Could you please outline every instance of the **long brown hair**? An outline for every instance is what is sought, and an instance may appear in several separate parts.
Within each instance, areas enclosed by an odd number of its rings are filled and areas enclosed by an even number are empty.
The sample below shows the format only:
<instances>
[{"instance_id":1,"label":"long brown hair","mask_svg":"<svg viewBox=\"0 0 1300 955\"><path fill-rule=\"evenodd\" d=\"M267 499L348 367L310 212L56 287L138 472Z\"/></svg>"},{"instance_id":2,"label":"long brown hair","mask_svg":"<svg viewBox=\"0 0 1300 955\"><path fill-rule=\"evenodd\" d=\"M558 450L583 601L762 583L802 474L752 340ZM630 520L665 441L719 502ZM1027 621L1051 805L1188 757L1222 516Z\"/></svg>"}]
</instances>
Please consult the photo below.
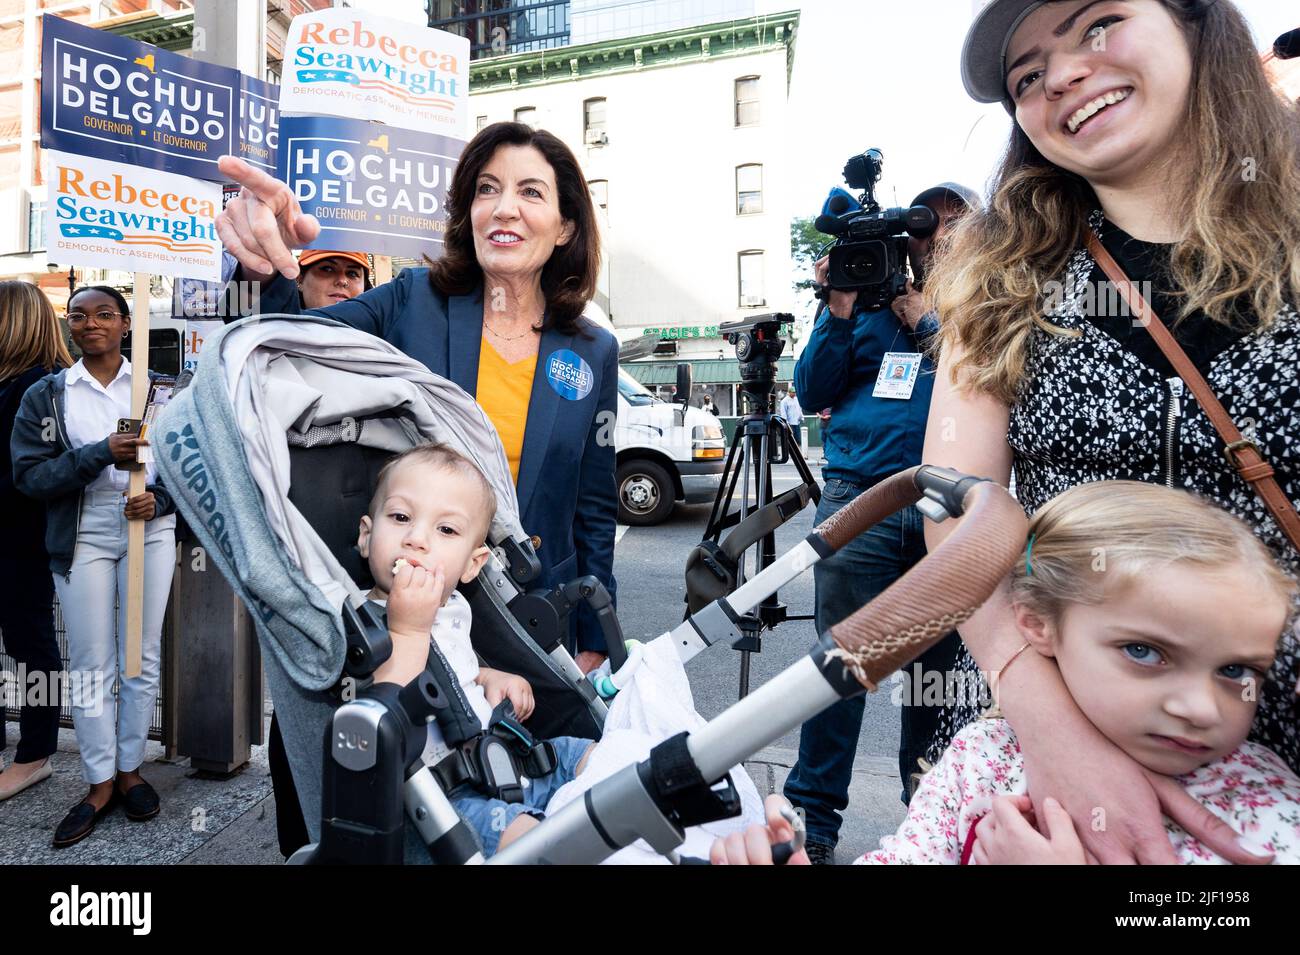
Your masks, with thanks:
<instances>
[{"instance_id":1,"label":"long brown hair","mask_svg":"<svg viewBox=\"0 0 1300 955\"><path fill-rule=\"evenodd\" d=\"M0 281L0 381L8 380L34 367L50 370L71 367L74 363L63 337L61 326L49 301L36 285L22 281Z\"/></svg>"},{"instance_id":2,"label":"long brown hair","mask_svg":"<svg viewBox=\"0 0 1300 955\"><path fill-rule=\"evenodd\" d=\"M542 154L555 172L561 216L574 224L573 236L563 246L557 246L542 270L541 283L547 309L543 329L552 327L569 335L578 332L581 313L595 293L600 260L599 233L590 193L580 166L570 149L553 134L521 123L503 122L486 126L467 145L458 162L447 195L448 224L441 258L429 260L431 285L443 295L468 294L481 287L484 275L475 255L470 214L479 175L501 145L532 146Z\"/></svg>"},{"instance_id":3,"label":"long brown hair","mask_svg":"<svg viewBox=\"0 0 1300 955\"><path fill-rule=\"evenodd\" d=\"M1178 205L1178 219L1187 223L1187 233L1172 249L1170 275L1182 299L1179 320L1198 310L1224 325L1241 319L1232 306L1238 299L1249 302L1259 328L1269 326L1300 287L1300 110L1270 86L1243 16L1228 0L1159 0L1180 26L1189 45L1193 67L1185 126L1191 146L1177 161L1189 164L1193 187ZM1085 239L1089 214L1101 205L1087 180L1046 160L1014 122L1008 148L990 184L988 206L965 217L947 236L926 290L931 302L943 318L941 347L954 346L961 351L951 370L953 382L1013 403L1021 383L1033 328L1068 335L1043 317L1045 286L1063 274L1069 260Z\"/></svg>"}]
</instances>

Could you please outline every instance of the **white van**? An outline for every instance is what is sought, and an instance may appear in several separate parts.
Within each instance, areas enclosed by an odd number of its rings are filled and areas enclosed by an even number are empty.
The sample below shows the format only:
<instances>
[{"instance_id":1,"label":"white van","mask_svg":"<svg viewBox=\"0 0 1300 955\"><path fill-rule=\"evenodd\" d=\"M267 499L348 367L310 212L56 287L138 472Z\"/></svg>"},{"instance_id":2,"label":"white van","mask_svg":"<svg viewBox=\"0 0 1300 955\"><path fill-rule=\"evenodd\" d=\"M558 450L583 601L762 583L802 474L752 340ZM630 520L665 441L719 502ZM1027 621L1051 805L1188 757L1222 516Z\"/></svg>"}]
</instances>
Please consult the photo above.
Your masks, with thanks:
<instances>
[{"instance_id":1,"label":"white van","mask_svg":"<svg viewBox=\"0 0 1300 955\"><path fill-rule=\"evenodd\" d=\"M621 367L618 379L618 405L615 437L617 460L618 520L623 524L645 526L661 523L671 513L674 502L695 503L711 502L718 491L725 463L726 446L722 427L715 415L692 406L666 402L649 392Z\"/></svg>"}]
</instances>

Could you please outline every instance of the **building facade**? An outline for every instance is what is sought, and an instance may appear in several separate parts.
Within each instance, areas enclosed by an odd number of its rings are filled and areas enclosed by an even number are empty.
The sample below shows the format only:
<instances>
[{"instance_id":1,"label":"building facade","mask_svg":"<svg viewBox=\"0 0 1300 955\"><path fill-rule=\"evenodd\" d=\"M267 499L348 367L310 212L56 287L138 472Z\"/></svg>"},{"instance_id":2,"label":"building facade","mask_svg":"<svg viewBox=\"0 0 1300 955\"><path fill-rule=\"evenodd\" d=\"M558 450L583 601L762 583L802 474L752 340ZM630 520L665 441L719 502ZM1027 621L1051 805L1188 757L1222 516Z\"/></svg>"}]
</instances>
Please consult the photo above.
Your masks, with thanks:
<instances>
[{"instance_id":1,"label":"building facade","mask_svg":"<svg viewBox=\"0 0 1300 955\"><path fill-rule=\"evenodd\" d=\"M701 391L709 391L725 412L734 408L735 361L733 348L717 333L720 325L760 313L793 310L789 226L791 215L787 96L799 13L787 12L529 53L482 58L471 66L471 112L477 127L513 119L553 132L573 149L585 172L603 224L604 269L599 302L623 340L656 333L664 339L655 358L628 368L653 387L671 381L676 360L692 361Z\"/></svg>"},{"instance_id":2,"label":"building facade","mask_svg":"<svg viewBox=\"0 0 1300 955\"><path fill-rule=\"evenodd\" d=\"M565 46L571 42L570 25L571 0L429 0L429 26L465 37L471 40L471 58L535 51Z\"/></svg>"}]
</instances>

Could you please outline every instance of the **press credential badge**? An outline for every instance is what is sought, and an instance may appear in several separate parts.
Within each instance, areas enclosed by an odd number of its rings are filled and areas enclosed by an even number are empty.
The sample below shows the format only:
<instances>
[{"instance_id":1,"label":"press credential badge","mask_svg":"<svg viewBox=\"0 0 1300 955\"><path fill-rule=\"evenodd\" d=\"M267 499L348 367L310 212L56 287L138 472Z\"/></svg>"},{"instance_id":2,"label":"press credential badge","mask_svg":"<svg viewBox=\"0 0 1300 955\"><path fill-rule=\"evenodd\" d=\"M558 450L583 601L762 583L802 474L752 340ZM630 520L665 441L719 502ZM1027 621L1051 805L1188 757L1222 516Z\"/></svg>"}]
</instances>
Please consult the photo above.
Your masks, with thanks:
<instances>
[{"instance_id":1,"label":"press credential badge","mask_svg":"<svg viewBox=\"0 0 1300 955\"><path fill-rule=\"evenodd\" d=\"M910 399L919 374L922 355L918 353L887 352L884 356L874 389L872 393L874 397L901 399Z\"/></svg>"}]
</instances>

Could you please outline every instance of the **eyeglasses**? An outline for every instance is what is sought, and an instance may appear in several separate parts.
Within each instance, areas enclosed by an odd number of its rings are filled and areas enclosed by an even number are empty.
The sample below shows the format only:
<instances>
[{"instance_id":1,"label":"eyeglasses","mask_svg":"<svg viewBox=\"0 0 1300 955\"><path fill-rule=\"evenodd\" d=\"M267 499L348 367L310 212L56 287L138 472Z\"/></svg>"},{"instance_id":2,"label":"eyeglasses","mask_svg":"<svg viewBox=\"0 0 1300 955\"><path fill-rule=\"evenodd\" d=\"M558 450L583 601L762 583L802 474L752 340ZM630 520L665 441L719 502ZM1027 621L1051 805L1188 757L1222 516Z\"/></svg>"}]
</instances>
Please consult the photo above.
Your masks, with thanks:
<instances>
[{"instance_id":1,"label":"eyeglasses","mask_svg":"<svg viewBox=\"0 0 1300 955\"><path fill-rule=\"evenodd\" d=\"M80 325L85 323L88 318L93 317L100 323L108 323L117 318L125 317L122 312L104 310L96 313L92 316L82 312L69 312L65 314L65 318L69 325Z\"/></svg>"}]
</instances>

